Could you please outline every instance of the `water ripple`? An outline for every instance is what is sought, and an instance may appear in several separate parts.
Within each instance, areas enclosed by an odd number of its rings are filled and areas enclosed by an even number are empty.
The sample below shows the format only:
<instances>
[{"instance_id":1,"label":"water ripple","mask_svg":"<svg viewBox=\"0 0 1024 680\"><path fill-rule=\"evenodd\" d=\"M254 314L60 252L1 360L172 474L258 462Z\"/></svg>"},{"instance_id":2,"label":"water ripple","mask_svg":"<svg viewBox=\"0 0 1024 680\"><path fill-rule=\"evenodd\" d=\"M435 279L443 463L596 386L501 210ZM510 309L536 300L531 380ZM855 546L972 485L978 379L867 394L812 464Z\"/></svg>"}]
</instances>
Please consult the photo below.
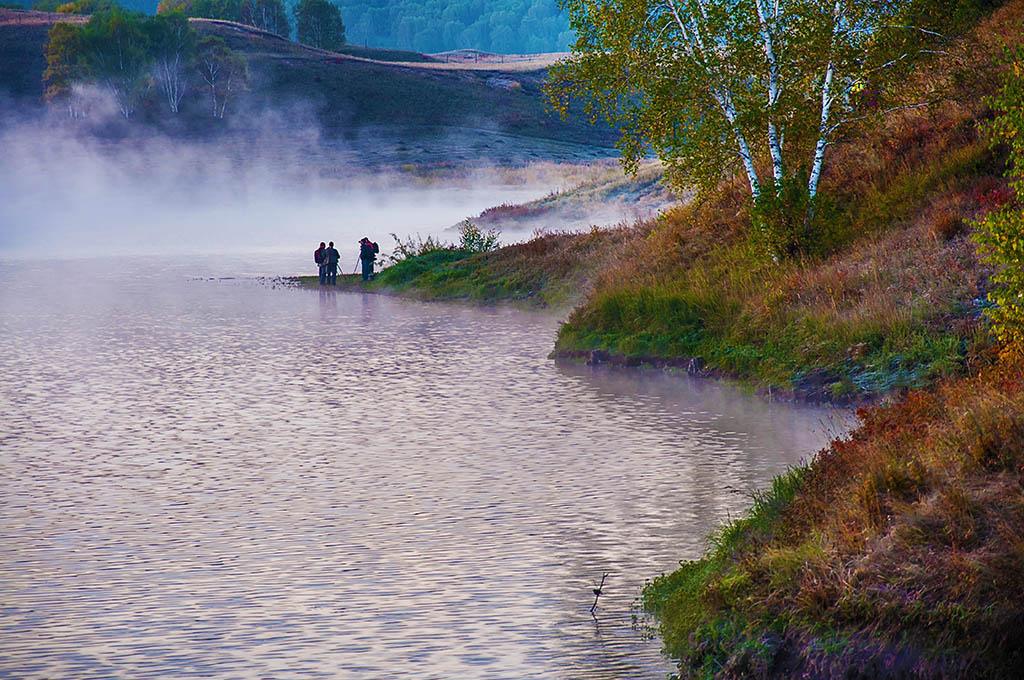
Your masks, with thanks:
<instances>
[{"instance_id":1,"label":"water ripple","mask_svg":"<svg viewBox=\"0 0 1024 680\"><path fill-rule=\"evenodd\" d=\"M250 280L195 280L195 262L77 262L81 283L67 288L36 285L45 278L34 264L0 265L0 484L0 678L386 678L663 678L670 668L653 641L631 626L632 603L644 581L699 553L708 529L749 504L745 494L821 446L825 412L772 405L717 385L676 378L555 365L546 359L558 322L541 315L267 287ZM592 586L611 571L596 619L589 615Z\"/></svg>"}]
</instances>

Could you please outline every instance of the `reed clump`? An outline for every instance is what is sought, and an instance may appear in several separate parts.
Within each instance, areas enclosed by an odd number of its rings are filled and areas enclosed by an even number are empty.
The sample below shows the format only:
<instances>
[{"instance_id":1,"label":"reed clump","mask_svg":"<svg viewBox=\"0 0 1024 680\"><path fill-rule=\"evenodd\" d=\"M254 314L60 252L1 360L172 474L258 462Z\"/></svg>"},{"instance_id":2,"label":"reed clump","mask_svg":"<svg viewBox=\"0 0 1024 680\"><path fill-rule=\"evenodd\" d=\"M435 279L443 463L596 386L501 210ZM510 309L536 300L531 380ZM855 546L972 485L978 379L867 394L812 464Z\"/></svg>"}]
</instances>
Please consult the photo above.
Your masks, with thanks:
<instances>
[{"instance_id":1,"label":"reed clump","mask_svg":"<svg viewBox=\"0 0 1024 680\"><path fill-rule=\"evenodd\" d=\"M533 307L566 307L579 301L589 290L596 273L610 267L632 243L643 239L647 232L644 226L625 226L609 229L596 229L580 232L538 232L528 241L478 253L458 248L438 247L405 259L383 270L377 277L374 286L415 295L424 299L461 299L483 302L506 301Z\"/></svg>"}]
</instances>

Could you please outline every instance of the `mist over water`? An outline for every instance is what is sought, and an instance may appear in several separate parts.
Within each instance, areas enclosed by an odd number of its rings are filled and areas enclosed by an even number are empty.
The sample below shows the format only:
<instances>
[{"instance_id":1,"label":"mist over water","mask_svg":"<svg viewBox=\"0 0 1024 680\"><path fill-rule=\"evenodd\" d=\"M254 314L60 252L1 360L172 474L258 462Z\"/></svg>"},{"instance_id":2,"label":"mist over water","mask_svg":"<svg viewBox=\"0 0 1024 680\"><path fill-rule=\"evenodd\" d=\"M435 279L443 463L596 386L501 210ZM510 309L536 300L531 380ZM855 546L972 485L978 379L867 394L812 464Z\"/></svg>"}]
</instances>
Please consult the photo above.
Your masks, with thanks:
<instances>
[{"instance_id":1,"label":"mist over water","mask_svg":"<svg viewBox=\"0 0 1024 680\"><path fill-rule=\"evenodd\" d=\"M241 250L312 250L321 240L355 244L364 235L375 239L386 252L393 242L389 235L441 235L446 228L495 204L523 202L549 193L550 184L510 185L480 167L451 182L429 182L380 167L366 168L344 142L323 139L315 128L273 126L211 142L154 136L111 140L80 132L72 125L9 122L0 134L0 255L28 256L230 252Z\"/></svg>"},{"instance_id":2,"label":"mist over water","mask_svg":"<svg viewBox=\"0 0 1024 680\"><path fill-rule=\"evenodd\" d=\"M748 493L816 450L828 438L829 411L772 404L721 385L676 377L563 366L546 359L559 321L546 315L290 288L238 275L291 269L292 255L83 258L74 262L73 285L52 285L53 263L0 260L0 461L0 678L438 678L662 680L672 667L659 653L661 643L632 626L632 605L644 581L700 554L708 530L749 506ZM601 573L611 572L595 618L588 612Z\"/></svg>"}]
</instances>

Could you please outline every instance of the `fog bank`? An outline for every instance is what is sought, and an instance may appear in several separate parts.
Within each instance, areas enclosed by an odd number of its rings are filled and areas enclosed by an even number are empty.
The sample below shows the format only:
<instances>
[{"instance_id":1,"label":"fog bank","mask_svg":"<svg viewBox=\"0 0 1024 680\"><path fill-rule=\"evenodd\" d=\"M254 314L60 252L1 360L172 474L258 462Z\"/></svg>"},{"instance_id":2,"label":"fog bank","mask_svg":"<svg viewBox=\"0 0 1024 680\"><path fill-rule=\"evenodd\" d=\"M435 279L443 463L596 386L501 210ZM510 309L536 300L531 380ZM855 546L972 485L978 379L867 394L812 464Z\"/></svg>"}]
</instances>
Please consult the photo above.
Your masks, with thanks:
<instances>
[{"instance_id":1,"label":"fog bank","mask_svg":"<svg viewBox=\"0 0 1024 680\"><path fill-rule=\"evenodd\" d=\"M214 253L238 250L291 250L315 247L320 241L354 242L366 234L389 250L392 240L388 234L441 234L445 228L492 205L526 201L548 193L550 185L502 185L493 174L483 172L453 186L380 170L367 172L349 156L321 146L315 131L305 138L282 140L264 131L247 140L185 141L163 137L111 140L77 134L72 127L41 123L4 125L0 138L0 255L24 257L162 253Z\"/></svg>"}]
</instances>

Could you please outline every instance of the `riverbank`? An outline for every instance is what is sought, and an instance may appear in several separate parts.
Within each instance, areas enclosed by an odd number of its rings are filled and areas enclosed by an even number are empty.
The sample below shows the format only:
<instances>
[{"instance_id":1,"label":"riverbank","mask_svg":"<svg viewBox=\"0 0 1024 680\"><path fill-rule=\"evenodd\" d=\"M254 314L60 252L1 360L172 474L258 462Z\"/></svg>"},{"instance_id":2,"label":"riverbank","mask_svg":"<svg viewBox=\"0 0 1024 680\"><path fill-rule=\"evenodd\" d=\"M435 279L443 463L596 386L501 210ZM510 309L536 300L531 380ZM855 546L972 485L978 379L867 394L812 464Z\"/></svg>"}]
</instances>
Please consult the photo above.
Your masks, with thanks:
<instances>
[{"instance_id":1,"label":"riverbank","mask_svg":"<svg viewBox=\"0 0 1024 680\"><path fill-rule=\"evenodd\" d=\"M645 238L649 231L649 225L583 231L539 233L528 241L478 253L453 247L439 247L403 259L379 271L371 282L363 282L360 275L340 275L335 289L346 292L367 292L401 295L423 300L457 300L487 304L501 302L528 308L566 310L583 300L593 286L595 278L618 260L632 241ZM291 278L302 287L320 288L317 276Z\"/></svg>"},{"instance_id":2,"label":"riverbank","mask_svg":"<svg viewBox=\"0 0 1024 680\"><path fill-rule=\"evenodd\" d=\"M643 606L658 617L667 653L680 662L684 678L1017 678L1024 659L1024 593L1019 586L1024 567L1024 377L1021 366L1001 365L968 379L944 382L936 390L915 392L896 405L859 412L863 424L847 438L833 442L809 463L775 479L771 488L756 495L749 516L726 524L711 539L707 555L649 583L643 593Z\"/></svg>"},{"instance_id":3,"label":"riverbank","mask_svg":"<svg viewBox=\"0 0 1024 680\"><path fill-rule=\"evenodd\" d=\"M843 244L833 253L804 262L758 264L750 258L727 187L715 201L675 216L651 239L679 254L656 265L609 277L565 325L558 341L563 352L588 344L626 349L656 343L717 358L714 365L746 373L753 385L797 384L807 375L820 375L820 388L833 394L894 394L889 406L858 410L862 425L756 495L747 517L726 524L711 537L706 555L652 581L643 591L643 607L657 617L666 648L685 678L1018 678L1024 657L1024 598L1019 584L1024 562L1024 373L1021 362L998 356L983 315L991 271L979 262L972 239L973 221L1015 199L1001 175L1006 167L1002 149L992 151L976 130L992 113L983 100L995 90L1001 44L1019 41L1024 2L1000 7L957 47L953 58L925 75L950 87L945 101L927 113L898 117L840 148L828 182L843 209L833 224Z\"/></svg>"}]
</instances>

